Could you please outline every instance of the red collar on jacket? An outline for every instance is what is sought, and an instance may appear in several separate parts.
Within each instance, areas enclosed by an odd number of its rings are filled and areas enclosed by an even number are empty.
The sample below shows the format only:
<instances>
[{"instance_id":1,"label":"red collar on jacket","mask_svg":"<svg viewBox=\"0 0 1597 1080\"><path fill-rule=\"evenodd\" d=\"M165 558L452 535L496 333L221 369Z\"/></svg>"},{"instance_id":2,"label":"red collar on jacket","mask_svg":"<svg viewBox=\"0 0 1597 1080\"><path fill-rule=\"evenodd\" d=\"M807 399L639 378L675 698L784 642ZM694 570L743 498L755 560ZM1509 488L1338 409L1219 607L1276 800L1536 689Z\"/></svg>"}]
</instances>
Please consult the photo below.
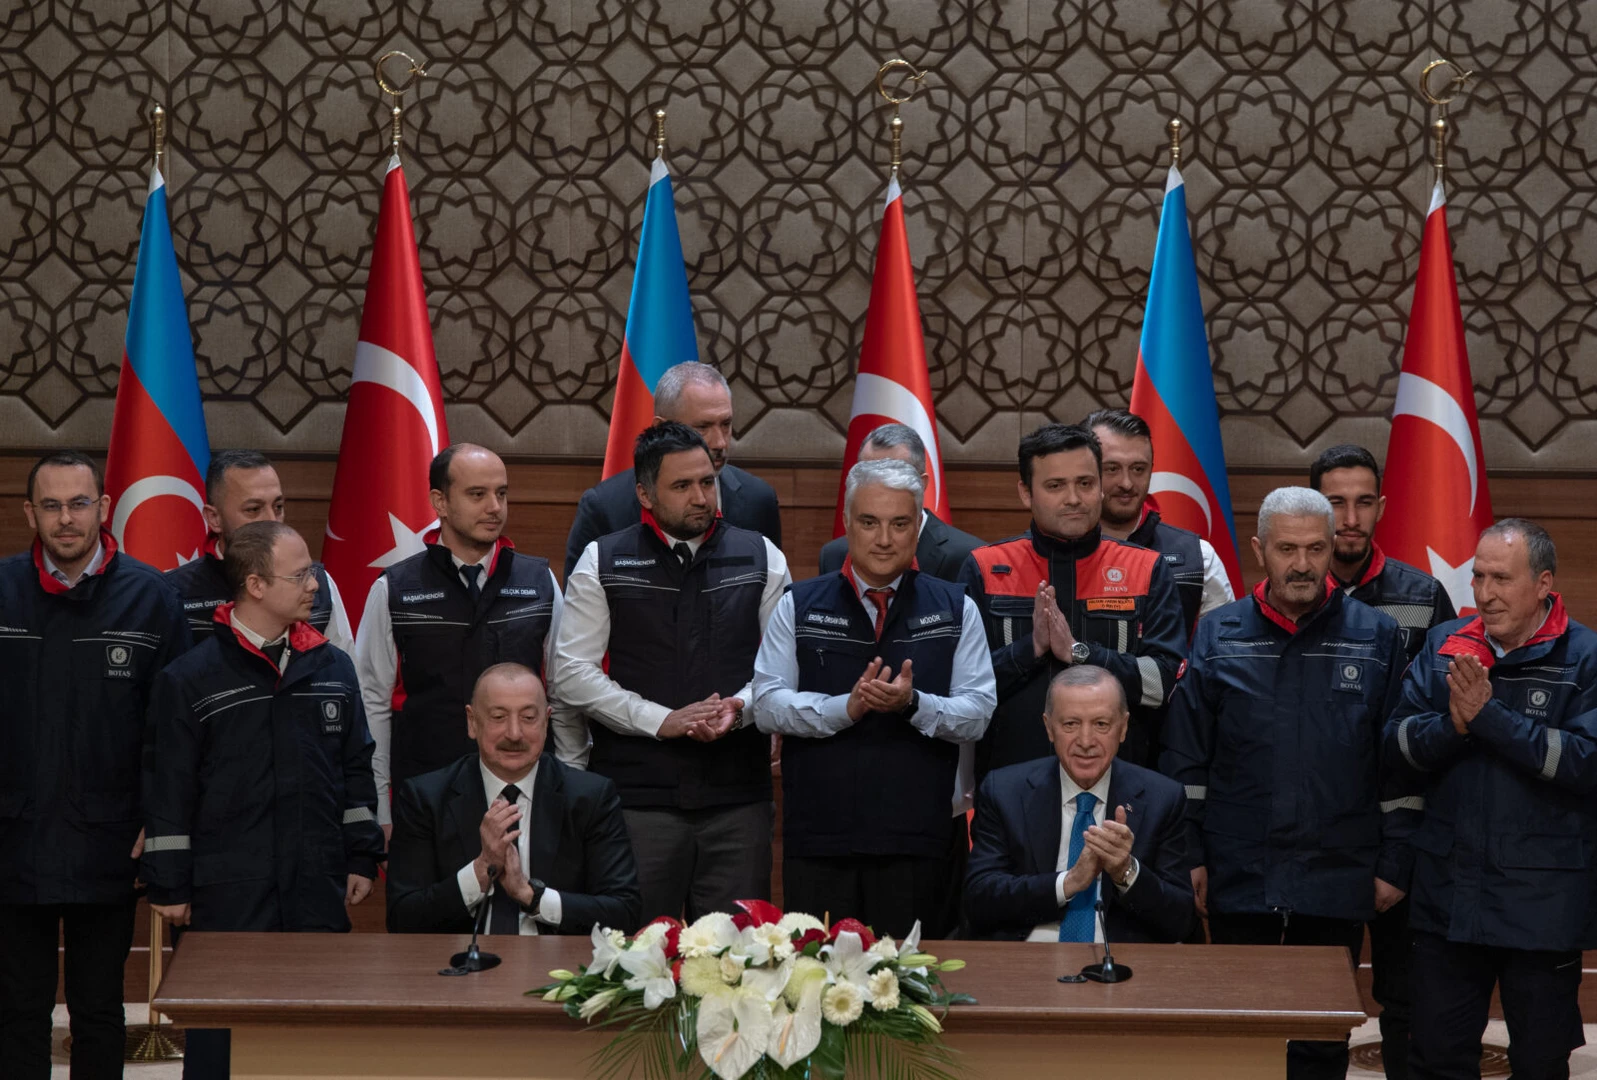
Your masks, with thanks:
<instances>
[{"instance_id":1,"label":"red collar on jacket","mask_svg":"<svg viewBox=\"0 0 1597 1080\"><path fill-rule=\"evenodd\" d=\"M219 606L214 612L213 621L227 627L242 648L269 664L281 675L281 670L274 661L251 643L239 628L235 626L232 619L235 603L231 601ZM307 622L299 621L290 625L287 633L290 650L296 653L303 653L327 642L326 638Z\"/></svg>"},{"instance_id":2,"label":"red collar on jacket","mask_svg":"<svg viewBox=\"0 0 1597 1080\"><path fill-rule=\"evenodd\" d=\"M853 570L851 555L846 553L844 561L839 571L840 575L848 582L851 587L856 587L857 593L856 580ZM918 558L912 558L909 570L919 571Z\"/></svg>"},{"instance_id":3,"label":"red collar on jacket","mask_svg":"<svg viewBox=\"0 0 1597 1080\"><path fill-rule=\"evenodd\" d=\"M201 551L202 556L216 559L220 561L223 557L220 547L221 534L208 531Z\"/></svg>"},{"instance_id":4,"label":"red collar on jacket","mask_svg":"<svg viewBox=\"0 0 1597 1080\"><path fill-rule=\"evenodd\" d=\"M1476 616L1449 635L1437 652L1441 656L1473 655L1489 670L1500 659L1487 638L1482 618ZM1519 648L1525 648L1562 637L1568 630L1569 618L1559 592L1550 592L1551 605L1546 618L1540 629Z\"/></svg>"},{"instance_id":5,"label":"red collar on jacket","mask_svg":"<svg viewBox=\"0 0 1597 1080\"><path fill-rule=\"evenodd\" d=\"M1296 634L1300 628L1300 624L1287 617L1271 604L1267 598L1268 579L1260 581L1255 587L1252 595L1261 613L1270 621L1285 630L1290 634ZM1324 583L1325 591L1320 605L1313 610L1316 611L1336 592L1338 587L1332 577L1328 574ZM1312 615L1313 611L1306 614Z\"/></svg>"},{"instance_id":6,"label":"red collar on jacket","mask_svg":"<svg viewBox=\"0 0 1597 1080\"><path fill-rule=\"evenodd\" d=\"M641 508L641 523L651 529L667 550L673 550L675 543L684 542L670 536L662 530L650 508ZM700 540L701 544L708 541L719 525L722 517L718 509L709 527Z\"/></svg>"},{"instance_id":7,"label":"red collar on jacket","mask_svg":"<svg viewBox=\"0 0 1597 1080\"><path fill-rule=\"evenodd\" d=\"M501 535L496 541L489 559L484 577L485 581L493 575L499 557L502 551L507 549L514 550L514 544L508 536ZM423 535L423 542L430 546L441 546L439 542L441 535L441 525L435 525Z\"/></svg>"},{"instance_id":8,"label":"red collar on jacket","mask_svg":"<svg viewBox=\"0 0 1597 1080\"><path fill-rule=\"evenodd\" d=\"M71 587L55 579L45 567L42 540L36 536L32 546L32 555L41 587L47 594L58 595L67 593ZM103 552L99 567L90 576L96 576L104 573L118 549L115 539L111 532L102 526L99 537Z\"/></svg>"},{"instance_id":9,"label":"red collar on jacket","mask_svg":"<svg viewBox=\"0 0 1597 1080\"><path fill-rule=\"evenodd\" d=\"M1363 587L1378 577L1383 571L1387 560L1382 550L1372 540L1371 551L1368 566L1356 581L1344 584L1338 580L1337 585L1343 588L1355 589Z\"/></svg>"}]
</instances>

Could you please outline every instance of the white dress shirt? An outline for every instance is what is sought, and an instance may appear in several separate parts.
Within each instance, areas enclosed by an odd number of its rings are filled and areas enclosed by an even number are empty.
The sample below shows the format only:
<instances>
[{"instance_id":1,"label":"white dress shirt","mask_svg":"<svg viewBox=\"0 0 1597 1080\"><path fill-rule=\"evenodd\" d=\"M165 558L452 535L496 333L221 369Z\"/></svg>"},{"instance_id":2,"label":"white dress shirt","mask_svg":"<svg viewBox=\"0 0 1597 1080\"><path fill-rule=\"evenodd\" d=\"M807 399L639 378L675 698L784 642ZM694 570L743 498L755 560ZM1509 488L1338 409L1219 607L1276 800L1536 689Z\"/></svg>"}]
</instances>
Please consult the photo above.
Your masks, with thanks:
<instances>
[{"instance_id":1,"label":"white dress shirt","mask_svg":"<svg viewBox=\"0 0 1597 1080\"><path fill-rule=\"evenodd\" d=\"M352 656L374 745L372 763L377 793L377 818L381 825L392 825L392 813L389 794L391 786L392 698L398 674L398 657L392 630L387 574L378 577L371 587L356 638ZM558 583L551 568L549 579L552 601L550 623L544 644L543 671L547 674L552 668L553 645L561 623L563 605ZM468 563L450 553L457 571ZM491 552L473 565L484 565L493 556ZM486 584L486 572L478 582ZM461 724L465 722L462 702Z\"/></svg>"},{"instance_id":2,"label":"white dress shirt","mask_svg":"<svg viewBox=\"0 0 1597 1080\"><path fill-rule=\"evenodd\" d=\"M105 558L104 545L97 543L94 553L77 576L69 580L66 574L56 566L47 553L43 553L43 564L47 573L54 579L70 588L74 587L85 578L98 572Z\"/></svg>"},{"instance_id":3,"label":"white dress shirt","mask_svg":"<svg viewBox=\"0 0 1597 1080\"><path fill-rule=\"evenodd\" d=\"M556 755L564 763L585 769L591 749L587 721L595 721L622 735L658 738L659 730L672 709L619 686L604 670L603 661L609 646L611 623L608 601L597 571L597 541L587 544L566 584L565 610L551 668L551 680L556 701L551 722ZM785 556L773 543L763 538L768 574L759 605L759 623L763 635L791 579ZM733 694L746 703L740 726L751 724L753 689L752 681ZM683 540L695 556L703 539Z\"/></svg>"},{"instance_id":4,"label":"white dress shirt","mask_svg":"<svg viewBox=\"0 0 1597 1080\"><path fill-rule=\"evenodd\" d=\"M1497 658L1502 659L1512 650L1508 649L1487 633L1485 639ZM1545 625L1551 613L1551 605L1549 601L1543 620L1538 624L1537 628L1526 640L1527 642L1538 634Z\"/></svg>"},{"instance_id":5,"label":"white dress shirt","mask_svg":"<svg viewBox=\"0 0 1597 1080\"><path fill-rule=\"evenodd\" d=\"M330 601L330 618L324 635L331 644L353 658L355 648L355 638L342 597L331 574L323 574Z\"/></svg>"},{"instance_id":6,"label":"white dress shirt","mask_svg":"<svg viewBox=\"0 0 1597 1080\"><path fill-rule=\"evenodd\" d=\"M277 663L280 677L285 672L292 655L292 648L285 648L288 643L288 630L269 641L261 634L251 628L239 619L236 610L230 614L230 625L241 633L248 643Z\"/></svg>"},{"instance_id":7,"label":"white dress shirt","mask_svg":"<svg viewBox=\"0 0 1597 1080\"><path fill-rule=\"evenodd\" d=\"M1214 547L1205 539L1199 537L1199 544L1203 562L1203 588L1200 601L1199 612L1200 617L1230 602L1235 599L1228 574Z\"/></svg>"},{"instance_id":8,"label":"white dress shirt","mask_svg":"<svg viewBox=\"0 0 1597 1080\"><path fill-rule=\"evenodd\" d=\"M1097 797L1093 812L1093 824L1102 825L1107 818L1109 794L1113 769L1112 765L1090 789L1082 789L1061 765L1060 769L1062 829L1056 864L1056 896L1061 912L1073 894L1066 891L1065 880L1071 864L1069 860L1070 839L1077 815L1076 800L1082 793L1089 792ZM1054 922L1037 926L1027 938L1027 942L1057 942L1060 922L1056 918ZM1140 866L1133 856L1131 871L1125 882L1115 881L1115 888L1122 894L1132 886L1140 872ZM1101 944L1104 940L1102 922L1094 915L1094 941Z\"/></svg>"},{"instance_id":9,"label":"white dress shirt","mask_svg":"<svg viewBox=\"0 0 1597 1080\"><path fill-rule=\"evenodd\" d=\"M529 846L531 822L531 800L538 770L537 763L526 776L513 782L520 792L516 805L521 812L517 845L523 875L531 877L536 868L529 869ZM562 917L562 904L560 894L552 888L546 888L540 898L536 917L520 912L518 934L534 936L539 934L537 922L557 927ZM467 910L476 916L479 905L499 887L496 882L485 894L478 881L473 862L466 863L457 873L457 882ZM508 782L497 777L479 760L484 791L489 807L501 796ZM484 933L503 934L505 930L492 926L492 915Z\"/></svg>"},{"instance_id":10,"label":"white dress shirt","mask_svg":"<svg viewBox=\"0 0 1597 1080\"><path fill-rule=\"evenodd\" d=\"M762 731L805 737L829 737L854 724L847 714L848 694L831 695L798 689L799 667L795 641L795 608L791 592L783 595L766 629L756 661L753 687L755 720ZM982 620L976 604L968 596L964 598L961 629L953 660L949 695L943 696L920 691L919 706L908 721L923 735L955 743L972 742L982 737L997 705L996 684ZM853 583L862 602L867 587L855 574ZM874 617L874 608L866 605L866 612ZM886 586L896 589L901 578Z\"/></svg>"}]
</instances>

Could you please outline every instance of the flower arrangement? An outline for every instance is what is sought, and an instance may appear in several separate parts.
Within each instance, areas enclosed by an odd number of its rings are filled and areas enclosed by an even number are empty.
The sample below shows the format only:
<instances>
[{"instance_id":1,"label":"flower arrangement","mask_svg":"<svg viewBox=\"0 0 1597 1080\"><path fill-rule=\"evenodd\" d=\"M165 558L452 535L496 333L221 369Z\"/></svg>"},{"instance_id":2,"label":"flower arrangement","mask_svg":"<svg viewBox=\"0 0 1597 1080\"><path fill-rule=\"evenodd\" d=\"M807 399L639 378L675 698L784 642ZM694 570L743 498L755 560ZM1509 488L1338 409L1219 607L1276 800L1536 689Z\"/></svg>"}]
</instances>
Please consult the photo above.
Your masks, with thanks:
<instances>
[{"instance_id":1,"label":"flower arrangement","mask_svg":"<svg viewBox=\"0 0 1597 1080\"><path fill-rule=\"evenodd\" d=\"M875 935L857 920L843 919L830 928L810 915L783 912L763 901L739 901L740 914L712 913L687 926L672 918L656 919L630 938L618 931L593 928L593 960L578 972L554 970L551 984L529 992L562 1004L569 1016L619 1028L617 1036L597 1054L596 1068L601 1077L640 1074L649 1080L681 1077L764 1080L841 1080L851 1065L857 1075L951 1080L954 1058L940 1040L941 1022L932 1010L975 1001L968 995L948 993L939 974L962 969L964 961L938 959L919 951L919 923L901 943Z\"/></svg>"}]
</instances>

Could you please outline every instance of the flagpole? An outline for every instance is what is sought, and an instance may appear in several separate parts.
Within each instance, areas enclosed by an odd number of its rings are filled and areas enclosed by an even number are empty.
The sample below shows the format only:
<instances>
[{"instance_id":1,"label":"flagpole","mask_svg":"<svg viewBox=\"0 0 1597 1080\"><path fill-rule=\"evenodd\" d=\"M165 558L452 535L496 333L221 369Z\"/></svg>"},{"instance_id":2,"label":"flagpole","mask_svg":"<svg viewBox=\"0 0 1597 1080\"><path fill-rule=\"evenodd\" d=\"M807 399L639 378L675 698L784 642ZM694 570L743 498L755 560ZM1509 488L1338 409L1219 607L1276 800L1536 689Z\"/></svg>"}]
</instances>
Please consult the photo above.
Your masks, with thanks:
<instances>
[{"instance_id":1,"label":"flagpole","mask_svg":"<svg viewBox=\"0 0 1597 1080\"><path fill-rule=\"evenodd\" d=\"M1173 118L1167 126L1170 137L1171 167L1179 170L1181 162L1181 143L1183 128L1183 122L1178 118Z\"/></svg>"},{"instance_id":2,"label":"flagpole","mask_svg":"<svg viewBox=\"0 0 1597 1080\"><path fill-rule=\"evenodd\" d=\"M918 84L929 74L928 70L918 70L903 58L891 58L879 67L876 78L876 86L879 94L893 106L893 115L890 122L891 144L891 176L896 178L900 170L903 124L898 107L910 100L919 88ZM903 96L897 96L886 88L885 79L887 73L897 67L904 67L909 73L910 81L918 85L901 92Z\"/></svg>"},{"instance_id":3,"label":"flagpole","mask_svg":"<svg viewBox=\"0 0 1597 1080\"><path fill-rule=\"evenodd\" d=\"M659 159L664 159L666 144L666 133L665 124L667 115L665 109L661 108L655 111L654 116L656 124L656 154Z\"/></svg>"},{"instance_id":4,"label":"flagpole","mask_svg":"<svg viewBox=\"0 0 1597 1080\"><path fill-rule=\"evenodd\" d=\"M374 63L375 76L381 91L394 99L391 111L392 123L392 156L398 157L402 143L402 97L414 84L414 80L425 77L427 73L423 64L402 50L391 50L381 55ZM384 65L389 59L401 58L410 64L410 70L405 74L409 77L405 85L397 87L391 84L385 75Z\"/></svg>"},{"instance_id":5,"label":"flagpole","mask_svg":"<svg viewBox=\"0 0 1597 1080\"><path fill-rule=\"evenodd\" d=\"M157 103L153 108L152 117L154 160L154 167L157 171L161 170L161 161L164 149L165 137L165 113L161 104Z\"/></svg>"},{"instance_id":6,"label":"flagpole","mask_svg":"<svg viewBox=\"0 0 1597 1080\"><path fill-rule=\"evenodd\" d=\"M1442 184L1445 175L1448 107L1463 89L1466 81L1475 75L1473 71L1463 69L1449 59L1439 58L1428 63L1421 72L1419 79L1420 94L1436 109L1437 115L1431 126L1434 143L1434 156L1435 184ZM1454 72L1447 85L1440 95L1431 89L1430 80L1433 72L1443 66Z\"/></svg>"}]
</instances>

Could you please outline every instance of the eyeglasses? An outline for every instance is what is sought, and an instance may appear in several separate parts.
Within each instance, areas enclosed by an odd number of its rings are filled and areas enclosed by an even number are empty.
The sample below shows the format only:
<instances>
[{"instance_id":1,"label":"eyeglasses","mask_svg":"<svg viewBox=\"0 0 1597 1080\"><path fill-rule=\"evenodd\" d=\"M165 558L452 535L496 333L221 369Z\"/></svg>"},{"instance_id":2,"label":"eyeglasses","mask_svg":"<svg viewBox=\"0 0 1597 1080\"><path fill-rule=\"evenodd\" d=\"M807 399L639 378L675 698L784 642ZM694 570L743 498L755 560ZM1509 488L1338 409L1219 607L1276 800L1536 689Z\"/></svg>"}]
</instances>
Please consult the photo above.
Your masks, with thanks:
<instances>
[{"instance_id":1,"label":"eyeglasses","mask_svg":"<svg viewBox=\"0 0 1597 1080\"><path fill-rule=\"evenodd\" d=\"M293 581L299 588L304 589L315 576L315 565L310 565L292 574L280 575L259 575L267 581L280 580Z\"/></svg>"},{"instance_id":2,"label":"eyeglasses","mask_svg":"<svg viewBox=\"0 0 1597 1080\"><path fill-rule=\"evenodd\" d=\"M36 504L37 509L47 515L59 515L64 508L70 515L76 516L82 515L98 504L99 500L80 495L64 503L54 500L42 500Z\"/></svg>"}]
</instances>

